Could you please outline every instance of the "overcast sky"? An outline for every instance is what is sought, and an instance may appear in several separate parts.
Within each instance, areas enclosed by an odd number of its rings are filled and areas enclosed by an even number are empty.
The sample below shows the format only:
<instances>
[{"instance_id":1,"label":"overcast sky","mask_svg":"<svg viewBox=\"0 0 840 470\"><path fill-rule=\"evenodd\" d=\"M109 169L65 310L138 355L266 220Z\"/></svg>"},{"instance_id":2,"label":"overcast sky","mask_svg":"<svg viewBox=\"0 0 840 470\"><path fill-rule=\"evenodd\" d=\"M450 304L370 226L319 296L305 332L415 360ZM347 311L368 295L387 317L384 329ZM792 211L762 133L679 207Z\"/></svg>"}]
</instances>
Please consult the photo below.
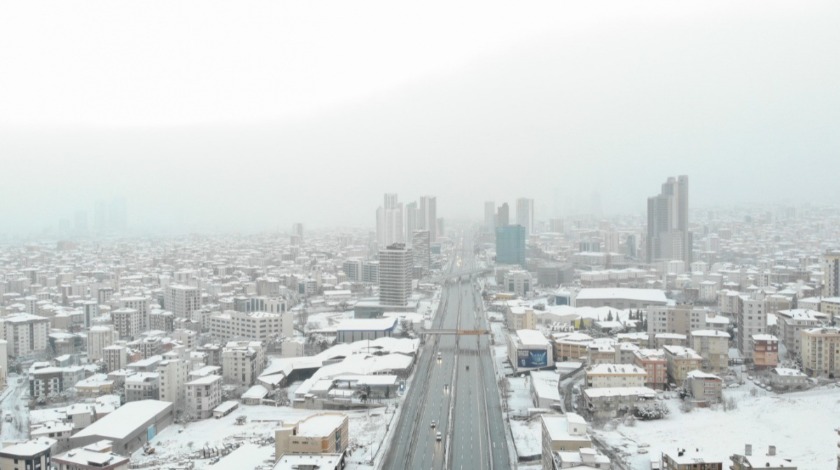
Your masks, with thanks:
<instances>
[{"instance_id":1,"label":"overcast sky","mask_svg":"<svg viewBox=\"0 0 840 470\"><path fill-rule=\"evenodd\" d=\"M308 226L372 226L384 192L398 192L404 202L425 194L437 195L439 216L481 218L483 200L513 203L518 196L534 197L537 219L588 212L592 192L599 192L604 214L643 213L647 199L669 175L689 174L692 207L754 202L825 203L840 202L840 3L835 1L557 2L254 2L158 1L126 2L109 1L0 2L0 233L29 233L50 226L82 209L92 216L95 200L124 197L130 226L179 230L285 230L297 220Z\"/></svg>"}]
</instances>

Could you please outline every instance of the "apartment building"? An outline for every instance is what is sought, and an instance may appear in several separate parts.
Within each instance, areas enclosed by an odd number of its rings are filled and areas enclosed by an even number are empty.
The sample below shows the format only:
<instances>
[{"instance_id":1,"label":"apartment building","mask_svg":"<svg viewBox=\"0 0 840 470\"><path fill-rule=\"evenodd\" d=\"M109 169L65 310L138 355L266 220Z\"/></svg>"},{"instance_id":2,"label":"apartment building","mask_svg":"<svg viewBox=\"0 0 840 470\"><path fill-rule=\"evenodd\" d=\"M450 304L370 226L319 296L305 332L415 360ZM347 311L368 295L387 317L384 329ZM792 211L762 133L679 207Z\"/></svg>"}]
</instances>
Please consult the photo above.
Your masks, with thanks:
<instances>
[{"instance_id":1,"label":"apartment building","mask_svg":"<svg viewBox=\"0 0 840 470\"><path fill-rule=\"evenodd\" d=\"M585 383L588 388L607 388L630 387L644 387L647 376L647 372L643 369L637 366L630 364L597 364L586 369L585 376Z\"/></svg>"},{"instance_id":2,"label":"apartment building","mask_svg":"<svg viewBox=\"0 0 840 470\"><path fill-rule=\"evenodd\" d=\"M738 334L736 338L738 348L743 358L750 361L753 359L754 346L752 342L753 335L767 333L767 309L765 299L754 299L744 296L739 296L739 310L736 316Z\"/></svg>"},{"instance_id":3,"label":"apartment building","mask_svg":"<svg viewBox=\"0 0 840 470\"><path fill-rule=\"evenodd\" d=\"M678 346L664 346L663 348L667 364L667 369L669 378L676 386L681 387L689 372L701 369L702 367L703 358L692 349Z\"/></svg>"},{"instance_id":4,"label":"apartment building","mask_svg":"<svg viewBox=\"0 0 840 470\"><path fill-rule=\"evenodd\" d=\"M177 284L167 286L164 290L164 308L172 312L178 318L192 318L193 313L201 308L201 295L200 290L196 287Z\"/></svg>"},{"instance_id":5,"label":"apartment building","mask_svg":"<svg viewBox=\"0 0 840 470\"><path fill-rule=\"evenodd\" d=\"M654 389L664 390L668 382L667 367L667 362L664 353L661 349L639 349L634 352L635 359L634 364L645 371L646 376L644 386Z\"/></svg>"},{"instance_id":6,"label":"apartment building","mask_svg":"<svg viewBox=\"0 0 840 470\"><path fill-rule=\"evenodd\" d=\"M3 327L5 332L5 339L7 342L8 357L15 358L46 353L48 343L48 337L50 326L50 320L47 318L30 314L23 313L9 316L2 318Z\"/></svg>"},{"instance_id":7,"label":"apartment building","mask_svg":"<svg viewBox=\"0 0 840 470\"><path fill-rule=\"evenodd\" d=\"M777 312L777 322L780 338L790 358L794 358L799 357L801 349L801 331L807 329L812 329L817 327L826 322L829 317L825 314L814 310L806 309L792 309Z\"/></svg>"},{"instance_id":8,"label":"apartment building","mask_svg":"<svg viewBox=\"0 0 840 470\"><path fill-rule=\"evenodd\" d=\"M573 413L567 413L563 415L541 415L542 468L547 469L554 468L553 464L555 451L578 451L583 448L592 448L592 442L587 430L587 423L580 415Z\"/></svg>"},{"instance_id":9,"label":"apartment building","mask_svg":"<svg viewBox=\"0 0 840 470\"><path fill-rule=\"evenodd\" d=\"M265 366L265 353L261 343L257 342L229 342L222 351L221 357L222 365L222 373L225 383L250 386L254 384L257 378Z\"/></svg>"},{"instance_id":10,"label":"apartment building","mask_svg":"<svg viewBox=\"0 0 840 470\"><path fill-rule=\"evenodd\" d=\"M87 347L88 359L91 361L97 361L103 359L103 349L114 344L114 342L118 340L119 336L110 325L103 325L99 326L93 326L87 333Z\"/></svg>"},{"instance_id":11,"label":"apartment building","mask_svg":"<svg viewBox=\"0 0 840 470\"><path fill-rule=\"evenodd\" d=\"M186 385L186 393L187 415L194 419L206 419L212 416L213 409L221 403L222 399L222 377L217 375L209 375L187 382Z\"/></svg>"},{"instance_id":12,"label":"apartment building","mask_svg":"<svg viewBox=\"0 0 840 470\"><path fill-rule=\"evenodd\" d=\"M770 369L775 368L778 364L778 349L779 341L776 336L768 334L758 334L753 336L754 351L753 356L753 364L756 369Z\"/></svg>"},{"instance_id":13,"label":"apartment building","mask_svg":"<svg viewBox=\"0 0 840 470\"><path fill-rule=\"evenodd\" d=\"M691 348L695 350L703 359L702 370L714 374L724 374L728 369L728 358L730 334L715 330L697 330L691 332Z\"/></svg>"},{"instance_id":14,"label":"apartment building","mask_svg":"<svg viewBox=\"0 0 840 470\"><path fill-rule=\"evenodd\" d=\"M833 327L829 328L815 328L801 331L801 358L803 371L810 376L822 376L833 378L840 376L840 328Z\"/></svg>"},{"instance_id":15,"label":"apartment building","mask_svg":"<svg viewBox=\"0 0 840 470\"><path fill-rule=\"evenodd\" d=\"M245 339L257 341L269 341L276 338L289 337L293 336L293 316L291 312L278 313L258 312L243 312L228 310L223 313L209 317L209 329L214 338L223 341L234 339Z\"/></svg>"},{"instance_id":16,"label":"apartment building","mask_svg":"<svg viewBox=\"0 0 840 470\"><path fill-rule=\"evenodd\" d=\"M536 315L533 309L521 306L512 306L507 308L506 315L506 322L509 330L534 329L536 328Z\"/></svg>"},{"instance_id":17,"label":"apartment building","mask_svg":"<svg viewBox=\"0 0 840 470\"><path fill-rule=\"evenodd\" d=\"M130 308L120 308L111 312L111 316L115 330L121 339L133 340L140 337L143 330L143 319L142 314L139 310Z\"/></svg>"}]
</instances>

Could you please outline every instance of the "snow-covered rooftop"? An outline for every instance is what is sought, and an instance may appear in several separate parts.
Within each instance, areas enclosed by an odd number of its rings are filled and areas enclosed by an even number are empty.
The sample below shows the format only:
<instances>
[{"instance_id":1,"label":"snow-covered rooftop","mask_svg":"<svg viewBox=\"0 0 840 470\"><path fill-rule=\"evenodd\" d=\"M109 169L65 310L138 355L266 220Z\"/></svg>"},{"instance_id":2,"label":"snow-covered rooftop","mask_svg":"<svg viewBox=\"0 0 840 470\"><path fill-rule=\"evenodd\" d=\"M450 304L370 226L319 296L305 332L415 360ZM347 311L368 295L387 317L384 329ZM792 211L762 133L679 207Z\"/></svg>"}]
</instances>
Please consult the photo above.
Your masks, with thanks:
<instances>
[{"instance_id":1,"label":"snow-covered rooftop","mask_svg":"<svg viewBox=\"0 0 840 470\"><path fill-rule=\"evenodd\" d=\"M141 427L155 416L173 407L173 403L155 400L142 400L127 403L74 435L74 438L93 436L99 436L116 440L122 440Z\"/></svg>"},{"instance_id":2,"label":"snow-covered rooftop","mask_svg":"<svg viewBox=\"0 0 840 470\"><path fill-rule=\"evenodd\" d=\"M577 295L576 300L631 300L645 302L667 304L667 299L663 290L656 289L615 288L583 288Z\"/></svg>"}]
</instances>

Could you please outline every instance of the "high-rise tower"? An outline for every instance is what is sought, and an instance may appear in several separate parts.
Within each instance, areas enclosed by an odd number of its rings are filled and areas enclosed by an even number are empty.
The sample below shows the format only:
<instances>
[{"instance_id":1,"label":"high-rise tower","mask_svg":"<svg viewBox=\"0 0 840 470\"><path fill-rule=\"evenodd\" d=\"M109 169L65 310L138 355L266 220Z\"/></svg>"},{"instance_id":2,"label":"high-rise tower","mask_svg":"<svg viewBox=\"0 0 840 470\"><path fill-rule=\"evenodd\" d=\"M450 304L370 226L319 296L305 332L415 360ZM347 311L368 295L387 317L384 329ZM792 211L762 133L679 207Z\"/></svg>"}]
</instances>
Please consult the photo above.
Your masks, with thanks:
<instances>
[{"instance_id":1,"label":"high-rise tower","mask_svg":"<svg viewBox=\"0 0 840 470\"><path fill-rule=\"evenodd\" d=\"M687 269L692 261L692 235L689 230L688 207L688 176L682 175L677 178L671 177L662 185L662 189L659 195L648 198L646 248L646 259L649 264L658 261L683 260Z\"/></svg>"}]
</instances>

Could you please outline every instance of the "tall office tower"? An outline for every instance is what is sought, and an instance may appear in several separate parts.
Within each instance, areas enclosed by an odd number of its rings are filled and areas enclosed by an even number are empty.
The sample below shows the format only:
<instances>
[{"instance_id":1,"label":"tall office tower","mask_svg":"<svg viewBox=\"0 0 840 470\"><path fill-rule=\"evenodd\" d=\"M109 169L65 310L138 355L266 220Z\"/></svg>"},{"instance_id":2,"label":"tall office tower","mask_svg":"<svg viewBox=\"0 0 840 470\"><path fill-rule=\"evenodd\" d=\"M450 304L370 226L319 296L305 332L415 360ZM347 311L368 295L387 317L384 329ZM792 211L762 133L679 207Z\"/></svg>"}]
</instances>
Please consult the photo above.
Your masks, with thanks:
<instances>
[{"instance_id":1,"label":"tall office tower","mask_svg":"<svg viewBox=\"0 0 840 470\"><path fill-rule=\"evenodd\" d=\"M428 230L417 230L413 232L412 239L412 249L414 253L414 266L418 266L423 268L425 272L429 272L431 265L431 251L430 234Z\"/></svg>"},{"instance_id":2,"label":"tall office tower","mask_svg":"<svg viewBox=\"0 0 840 470\"><path fill-rule=\"evenodd\" d=\"M484 229L488 231L494 230L495 226L495 201L486 201L484 204Z\"/></svg>"},{"instance_id":3,"label":"tall office tower","mask_svg":"<svg viewBox=\"0 0 840 470\"><path fill-rule=\"evenodd\" d=\"M683 260L688 267L692 260L692 235L689 231L688 210L688 177L683 175L677 178L671 177L662 185L661 194L648 198L646 246L646 262L651 263L658 261Z\"/></svg>"},{"instance_id":4,"label":"tall office tower","mask_svg":"<svg viewBox=\"0 0 840 470\"><path fill-rule=\"evenodd\" d=\"M384 305L406 306L412 293L413 250L400 243L394 243L379 251L379 269L380 303Z\"/></svg>"},{"instance_id":5,"label":"tall office tower","mask_svg":"<svg viewBox=\"0 0 840 470\"><path fill-rule=\"evenodd\" d=\"M412 202L405 205L405 234L413 237L414 232L419 229L417 227L418 219L418 207L416 202Z\"/></svg>"},{"instance_id":6,"label":"tall office tower","mask_svg":"<svg viewBox=\"0 0 840 470\"><path fill-rule=\"evenodd\" d=\"M625 243L625 255L631 259L635 259L637 256L637 240L636 235L632 234L628 234L626 238Z\"/></svg>"},{"instance_id":7,"label":"tall office tower","mask_svg":"<svg viewBox=\"0 0 840 470\"><path fill-rule=\"evenodd\" d=\"M518 264L524 267L526 263L525 259L526 237L525 227L518 225L507 225L496 228L496 264Z\"/></svg>"},{"instance_id":8,"label":"tall office tower","mask_svg":"<svg viewBox=\"0 0 840 470\"><path fill-rule=\"evenodd\" d=\"M823 279L824 283L823 288L823 296L830 297L840 297L840 250L825 252L823 259Z\"/></svg>"},{"instance_id":9,"label":"tall office tower","mask_svg":"<svg viewBox=\"0 0 840 470\"><path fill-rule=\"evenodd\" d=\"M177 318L192 318L192 313L201 308L201 295L199 289L195 287L184 285L173 284L166 287L164 291L164 308L174 313Z\"/></svg>"},{"instance_id":10,"label":"tall office tower","mask_svg":"<svg viewBox=\"0 0 840 470\"><path fill-rule=\"evenodd\" d=\"M297 237L298 240L302 241L304 236L304 228L302 223L294 223L291 228L291 236L296 237Z\"/></svg>"},{"instance_id":11,"label":"tall office tower","mask_svg":"<svg viewBox=\"0 0 840 470\"><path fill-rule=\"evenodd\" d=\"M496 227L502 227L510 225L509 220L509 207L507 203L504 203L499 207L496 219Z\"/></svg>"},{"instance_id":12,"label":"tall office tower","mask_svg":"<svg viewBox=\"0 0 840 470\"><path fill-rule=\"evenodd\" d=\"M526 231L526 236L531 236L534 232L534 200L526 198L517 198L516 219L517 224L523 226Z\"/></svg>"},{"instance_id":13,"label":"tall office tower","mask_svg":"<svg viewBox=\"0 0 840 470\"><path fill-rule=\"evenodd\" d=\"M393 193L387 193L384 197L384 206L377 209L377 240L380 246L388 246L394 243L404 243L403 205L398 202L397 195Z\"/></svg>"},{"instance_id":14,"label":"tall office tower","mask_svg":"<svg viewBox=\"0 0 840 470\"><path fill-rule=\"evenodd\" d=\"M436 226L437 222L436 207L436 197L432 196L423 196L420 198L419 213L419 217L416 229L419 230L429 230L432 243L437 240L437 231Z\"/></svg>"}]
</instances>

